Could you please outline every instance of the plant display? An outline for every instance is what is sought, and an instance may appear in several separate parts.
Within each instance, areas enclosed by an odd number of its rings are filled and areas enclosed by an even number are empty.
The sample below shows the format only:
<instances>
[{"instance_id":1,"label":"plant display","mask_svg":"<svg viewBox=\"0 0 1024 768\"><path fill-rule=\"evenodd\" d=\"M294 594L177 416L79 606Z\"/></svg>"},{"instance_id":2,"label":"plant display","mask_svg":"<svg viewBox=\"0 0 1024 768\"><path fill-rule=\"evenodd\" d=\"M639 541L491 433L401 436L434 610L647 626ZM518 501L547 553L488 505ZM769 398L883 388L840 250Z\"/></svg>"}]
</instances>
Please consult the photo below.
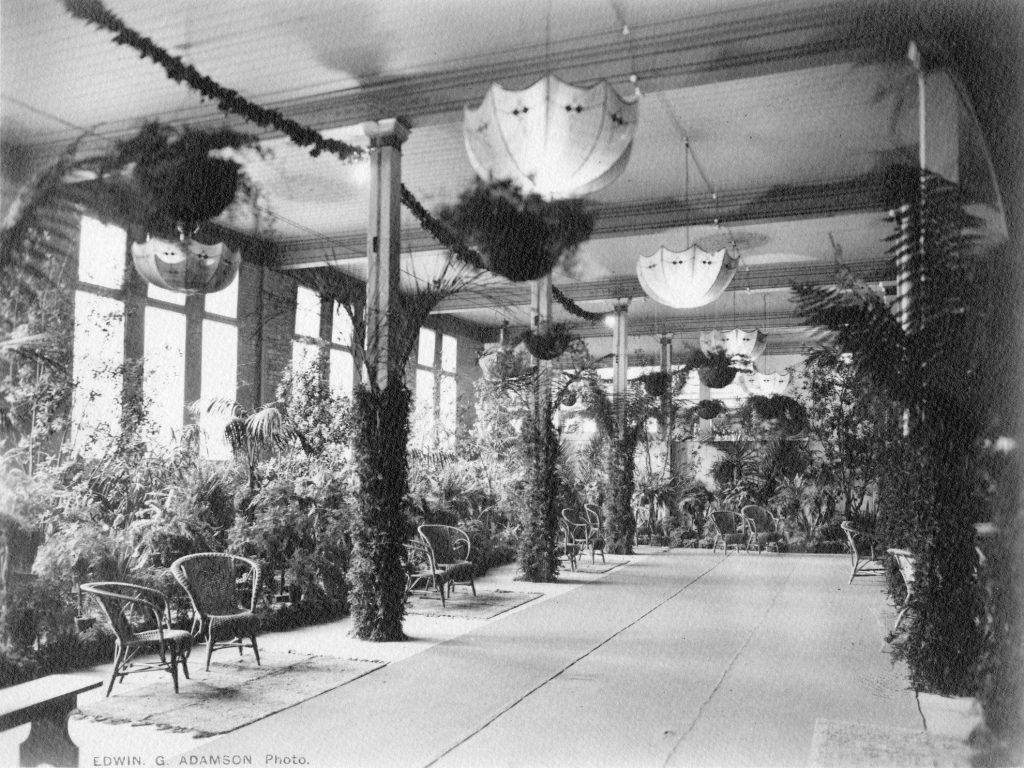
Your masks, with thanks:
<instances>
[{"instance_id":1,"label":"plant display","mask_svg":"<svg viewBox=\"0 0 1024 768\"><path fill-rule=\"evenodd\" d=\"M529 331L524 338L525 346L533 357L542 360L553 360L566 352L573 337L569 333L566 326L558 324L553 326L550 330L540 333Z\"/></svg>"},{"instance_id":2,"label":"plant display","mask_svg":"<svg viewBox=\"0 0 1024 768\"><path fill-rule=\"evenodd\" d=\"M917 618L910 623L902 645L914 683L923 689L950 694L970 693L977 688L977 663L982 647L981 620L983 603L974 564L974 528L991 493L981 471L979 447L999 416L990 410L1005 362L995 356L993 286L996 272L993 259L972 258L968 230L977 223L965 214L958 188L933 174L907 168L894 188L901 194L889 215L894 225L891 254L916 278L908 281L904 316L896 318L881 297L848 278L839 288L798 288L796 294L802 313L812 321L833 330L838 349L851 353L854 366L908 415L910 451L921 458L913 497L893 500L885 485L901 485L891 474L905 471L892 466L882 468L880 482L891 503L884 514L914 516L912 538L902 543L917 557L917 578L910 608Z\"/></svg>"},{"instance_id":3,"label":"plant display","mask_svg":"<svg viewBox=\"0 0 1024 768\"><path fill-rule=\"evenodd\" d=\"M439 216L441 221L477 249L486 269L514 281L525 281L539 278L550 273L557 263L590 237L593 226L593 218L578 199L547 201L535 193L524 194L511 182L506 180L487 183L479 180L462 194L457 204L441 210Z\"/></svg>"},{"instance_id":4,"label":"plant display","mask_svg":"<svg viewBox=\"0 0 1024 768\"><path fill-rule=\"evenodd\" d=\"M728 354L724 349L720 348L709 352L698 350L692 352L687 364L688 368L696 368L701 381L706 386L713 389L725 387L732 383L740 369L734 363L733 357Z\"/></svg>"}]
</instances>

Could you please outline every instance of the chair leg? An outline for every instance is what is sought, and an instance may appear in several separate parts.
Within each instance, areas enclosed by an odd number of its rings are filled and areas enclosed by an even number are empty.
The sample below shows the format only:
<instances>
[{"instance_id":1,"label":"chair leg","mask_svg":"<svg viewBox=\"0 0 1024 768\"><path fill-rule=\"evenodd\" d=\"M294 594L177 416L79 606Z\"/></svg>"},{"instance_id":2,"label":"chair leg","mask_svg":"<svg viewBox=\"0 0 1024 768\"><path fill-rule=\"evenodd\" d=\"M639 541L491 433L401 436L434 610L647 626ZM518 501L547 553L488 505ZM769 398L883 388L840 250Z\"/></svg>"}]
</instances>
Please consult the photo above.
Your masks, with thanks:
<instances>
[{"instance_id":1,"label":"chair leg","mask_svg":"<svg viewBox=\"0 0 1024 768\"><path fill-rule=\"evenodd\" d=\"M259 651L255 631L253 631L250 635L253 650L257 665L261 666Z\"/></svg>"},{"instance_id":2,"label":"chair leg","mask_svg":"<svg viewBox=\"0 0 1024 768\"><path fill-rule=\"evenodd\" d=\"M470 583L472 594L476 598L475 582L472 576L470 578Z\"/></svg>"},{"instance_id":3,"label":"chair leg","mask_svg":"<svg viewBox=\"0 0 1024 768\"><path fill-rule=\"evenodd\" d=\"M106 696L109 697L118 674L121 664L124 660L125 650L118 641L115 647L115 653L112 672L110 678L106 692Z\"/></svg>"},{"instance_id":4,"label":"chair leg","mask_svg":"<svg viewBox=\"0 0 1024 768\"><path fill-rule=\"evenodd\" d=\"M909 607L908 605L905 605L900 611L897 616L897 618L893 628L893 632L896 632L899 628L901 622Z\"/></svg>"},{"instance_id":5,"label":"chair leg","mask_svg":"<svg viewBox=\"0 0 1024 768\"><path fill-rule=\"evenodd\" d=\"M172 678L175 695L179 693L179 688L178 671L177 667L178 661L176 649L171 648L168 654L169 667Z\"/></svg>"},{"instance_id":6,"label":"chair leg","mask_svg":"<svg viewBox=\"0 0 1024 768\"><path fill-rule=\"evenodd\" d=\"M191 649L186 649L180 657L180 661L181 667L186 679L190 679L190 676L187 664L187 659Z\"/></svg>"},{"instance_id":7,"label":"chair leg","mask_svg":"<svg viewBox=\"0 0 1024 768\"><path fill-rule=\"evenodd\" d=\"M212 633L208 634L206 646L207 646L206 653L206 671L209 671L210 664L212 653L214 649L214 643Z\"/></svg>"}]
</instances>

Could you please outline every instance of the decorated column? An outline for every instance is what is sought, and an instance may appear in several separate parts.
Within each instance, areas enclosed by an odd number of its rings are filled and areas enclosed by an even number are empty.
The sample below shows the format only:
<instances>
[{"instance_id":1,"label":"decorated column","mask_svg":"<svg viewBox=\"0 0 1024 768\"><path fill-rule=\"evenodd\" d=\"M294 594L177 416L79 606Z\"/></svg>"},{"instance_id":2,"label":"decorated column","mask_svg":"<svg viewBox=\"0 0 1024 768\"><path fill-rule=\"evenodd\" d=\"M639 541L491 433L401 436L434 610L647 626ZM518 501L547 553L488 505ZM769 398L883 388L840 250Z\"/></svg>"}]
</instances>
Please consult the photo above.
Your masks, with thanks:
<instances>
[{"instance_id":1,"label":"decorated column","mask_svg":"<svg viewBox=\"0 0 1024 768\"><path fill-rule=\"evenodd\" d=\"M367 249L368 263L366 302L365 361L368 377L354 392L355 433L353 448L359 484L356 518L352 527L353 552L349 575L354 636L364 640L387 641L404 639L403 625L406 580L402 565L404 532L402 502L407 489L407 457L410 393L404 382L404 356L400 350L398 291L400 247L399 228L401 177L401 145L408 135L408 126L398 119L363 124L370 141L371 187Z\"/></svg>"},{"instance_id":2,"label":"decorated column","mask_svg":"<svg viewBox=\"0 0 1024 768\"><path fill-rule=\"evenodd\" d=\"M620 432L625 428L625 401L628 377L628 331L627 327L628 301L623 300L617 303L614 310L613 341L613 397L616 409L617 425Z\"/></svg>"},{"instance_id":3,"label":"decorated column","mask_svg":"<svg viewBox=\"0 0 1024 768\"><path fill-rule=\"evenodd\" d=\"M552 422L551 381L552 361L536 358L537 372L533 393L533 411L531 419L524 425L523 434L529 471L529 496L522 510L518 560L525 580L539 582L552 581L556 575L557 559L555 552L555 536L557 524L557 502L558 482L556 468L558 453L558 439ZM550 332L552 308L552 290L550 274L531 281L531 333L543 336Z\"/></svg>"}]
</instances>

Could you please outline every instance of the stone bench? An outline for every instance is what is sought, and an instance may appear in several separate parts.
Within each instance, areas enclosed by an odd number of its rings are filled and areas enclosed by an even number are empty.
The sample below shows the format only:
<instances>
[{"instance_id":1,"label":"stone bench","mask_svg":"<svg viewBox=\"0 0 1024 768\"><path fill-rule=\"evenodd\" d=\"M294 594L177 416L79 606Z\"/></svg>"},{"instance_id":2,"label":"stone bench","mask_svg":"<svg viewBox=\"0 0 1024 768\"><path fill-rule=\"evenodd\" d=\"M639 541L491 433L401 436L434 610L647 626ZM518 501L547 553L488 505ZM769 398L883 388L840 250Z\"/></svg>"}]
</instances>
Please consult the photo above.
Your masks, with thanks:
<instances>
[{"instance_id":1,"label":"stone bench","mask_svg":"<svg viewBox=\"0 0 1024 768\"><path fill-rule=\"evenodd\" d=\"M71 741L67 728L68 716L77 707L77 694L97 688L102 685L102 680L67 674L56 674L0 690L0 730L6 730L31 722L31 730L28 737L20 746L20 766L32 766L47 764L58 766L78 766L78 747Z\"/></svg>"}]
</instances>

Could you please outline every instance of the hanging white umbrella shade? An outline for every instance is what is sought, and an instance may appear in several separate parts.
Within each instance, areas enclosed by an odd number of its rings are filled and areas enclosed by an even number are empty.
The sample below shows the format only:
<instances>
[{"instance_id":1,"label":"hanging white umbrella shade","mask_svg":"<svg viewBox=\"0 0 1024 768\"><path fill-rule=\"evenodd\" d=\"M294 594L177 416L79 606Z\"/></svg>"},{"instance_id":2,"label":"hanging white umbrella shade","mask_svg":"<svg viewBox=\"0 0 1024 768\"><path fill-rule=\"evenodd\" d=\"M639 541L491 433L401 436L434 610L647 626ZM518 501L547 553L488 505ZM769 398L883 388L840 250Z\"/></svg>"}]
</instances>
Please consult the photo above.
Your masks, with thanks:
<instances>
[{"instance_id":1,"label":"hanging white umbrella shade","mask_svg":"<svg viewBox=\"0 0 1024 768\"><path fill-rule=\"evenodd\" d=\"M637 273L640 284L646 294L659 303L676 308L691 308L705 305L717 299L724 291L734 277L739 258L725 249L710 253L694 245L678 254L663 247L650 256L640 256L637 262Z\"/></svg>"},{"instance_id":2,"label":"hanging white umbrella shade","mask_svg":"<svg viewBox=\"0 0 1024 768\"><path fill-rule=\"evenodd\" d=\"M524 90L510 91L494 83L478 107L464 109L464 135L467 154L476 173L484 180L512 180L524 194L536 193L547 199L561 199L581 196L605 187L621 174L627 164L637 123L638 102L624 100L606 80L589 87L582 87L563 82L554 75L548 75Z\"/></svg>"},{"instance_id":3,"label":"hanging white umbrella shade","mask_svg":"<svg viewBox=\"0 0 1024 768\"><path fill-rule=\"evenodd\" d=\"M743 374L740 383L743 389L750 395L757 395L765 397L770 397L774 395L783 395L788 391L791 383L791 374L783 372L784 373L755 373Z\"/></svg>"},{"instance_id":4,"label":"hanging white umbrella shade","mask_svg":"<svg viewBox=\"0 0 1024 768\"><path fill-rule=\"evenodd\" d=\"M700 339L701 350L706 353L723 348L730 357L740 357L752 362L764 352L767 342L767 336L760 330L736 330L724 331L714 330L701 332Z\"/></svg>"},{"instance_id":5,"label":"hanging white umbrella shade","mask_svg":"<svg viewBox=\"0 0 1024 768\"><path fill-rule=\"evenodd\" d=\"M168 290L189 294L202 294L211 293L224 289L231 283L238 271L241 260L240 251L233 251L223 243L203 244L188 238L177 241L166 240L150 237L143 243L132 243L133 264L141 276L154 285Z\"/></svg>"}]
</instances>

